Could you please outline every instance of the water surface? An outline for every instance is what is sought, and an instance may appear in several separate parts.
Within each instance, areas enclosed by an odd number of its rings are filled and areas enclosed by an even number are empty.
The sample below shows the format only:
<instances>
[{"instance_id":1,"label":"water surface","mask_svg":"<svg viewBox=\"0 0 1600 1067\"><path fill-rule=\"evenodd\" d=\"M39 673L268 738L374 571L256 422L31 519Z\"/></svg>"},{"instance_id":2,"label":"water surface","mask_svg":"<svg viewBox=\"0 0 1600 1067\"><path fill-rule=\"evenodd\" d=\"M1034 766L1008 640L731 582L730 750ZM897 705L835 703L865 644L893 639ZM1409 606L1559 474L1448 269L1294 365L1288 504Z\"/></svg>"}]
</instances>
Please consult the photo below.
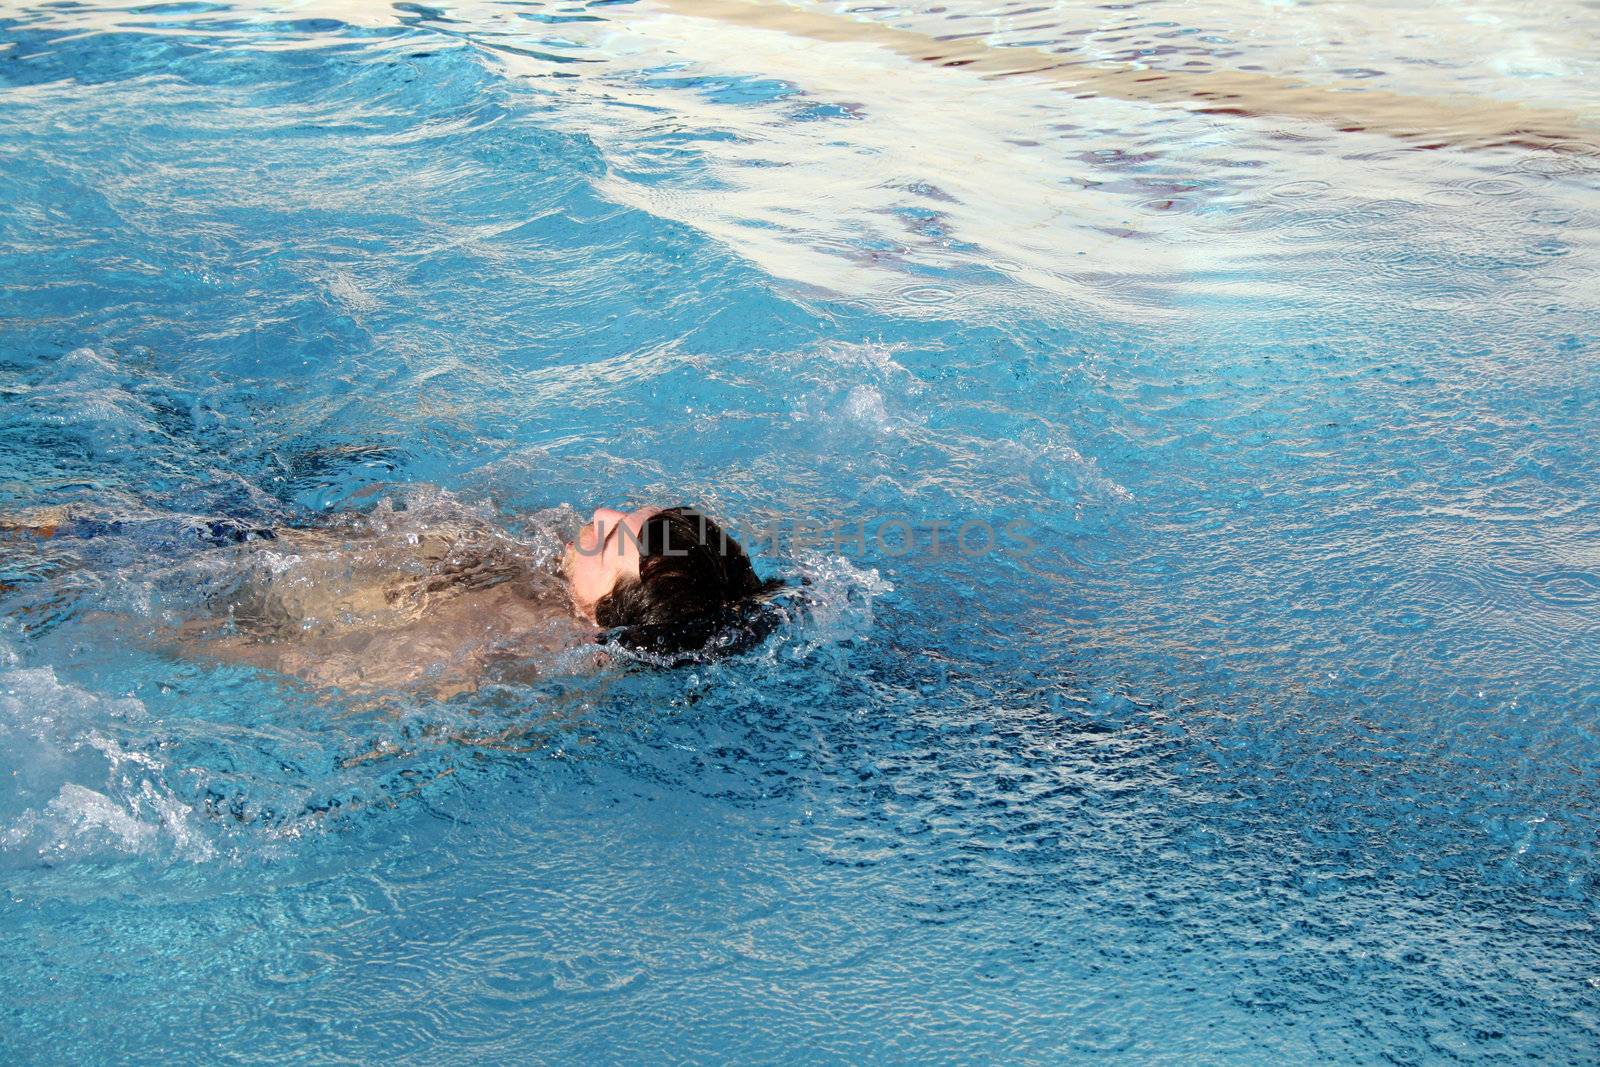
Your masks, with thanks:
<instances>
[{"instance_id":1,"label":"water surface","mask_svg":"<svg viewBox=\"0 0 1600 1067\"><path fill-rule=\"evenodd\" d=\"M1274 1063L1593 1058L1600 1036L1595 789L1600 776L1600 406L1596 12L1585 3L872 6L715 3L23 3L0 17L0 513L64 506L121 523L97 538L4 542L0 642L0 954L10 986L0 1040L11 1062L118 1062L191 1055L257 1061L1088 1061ZM205 520L300 526L388 504L453 510L535 544L545 523L606 502L691 502L739 520L911 521L918 545L764 545L758 568L808 582L811 601L755 652L690 670L550 674L447 698L349 699L252 668L173 656L160 636L203 611L219 557L194 533ZM952 552L948 529L1021 520L1031 552Z\"/></svg>"}]
</instances>

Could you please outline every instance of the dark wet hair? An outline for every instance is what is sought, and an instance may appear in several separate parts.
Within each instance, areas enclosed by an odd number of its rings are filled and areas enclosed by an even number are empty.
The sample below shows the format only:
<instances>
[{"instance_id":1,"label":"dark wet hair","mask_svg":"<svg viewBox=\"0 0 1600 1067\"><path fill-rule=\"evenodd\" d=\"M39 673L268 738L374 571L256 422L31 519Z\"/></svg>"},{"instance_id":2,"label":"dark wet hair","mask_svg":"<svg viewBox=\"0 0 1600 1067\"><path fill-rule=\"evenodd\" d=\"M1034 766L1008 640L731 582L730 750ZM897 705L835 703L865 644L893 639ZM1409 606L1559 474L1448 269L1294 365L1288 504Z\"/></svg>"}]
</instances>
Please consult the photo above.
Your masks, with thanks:
<instances>
[{"instance_id":1,"label":"dark wet hair","mask_svg":"<svg viewBox=\"0 0 1600 1067\"><path fill-rule=\"evenodd\" d=\"M638 540L640 548L639 580L625 579L595 605L595 619L621 644L640 651L672 655L689 652L733 651L759 640L771 626L761 626L760 597L784 584L780 581L761 581L742 547L717 524L697 511L679 506L659 512L643 523Z\"/></svg>"}]
</instances>

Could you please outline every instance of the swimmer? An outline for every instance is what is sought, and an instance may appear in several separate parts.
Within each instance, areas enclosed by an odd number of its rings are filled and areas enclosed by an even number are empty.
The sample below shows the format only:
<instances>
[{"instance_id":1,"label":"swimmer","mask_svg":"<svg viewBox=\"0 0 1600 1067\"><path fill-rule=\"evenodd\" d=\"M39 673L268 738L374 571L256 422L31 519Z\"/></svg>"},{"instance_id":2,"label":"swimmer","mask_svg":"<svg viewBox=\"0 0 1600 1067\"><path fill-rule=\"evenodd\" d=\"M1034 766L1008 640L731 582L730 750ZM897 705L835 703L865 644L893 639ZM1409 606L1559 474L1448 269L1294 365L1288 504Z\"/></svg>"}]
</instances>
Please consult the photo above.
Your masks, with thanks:
<instances>
[{"instance_id":1,"label":"swimmer","mask_svg":"<svg viewBox=\"0 0 1600 1067\"><path fill-rule=\"evenodd\" d=\"M191 540L219 549L181 558L166 584L203 589L208 618L185 622L176 629L176 651L187 657L243 664L289 676L314 687L357 693L413 691L443 698L497 681L525 680L555 665L577 670L604 639L643 652L678 656L750 636L751 612L781 581L762 582L743 549L713 521L688 507L599 508L563 549L516 539L505 530L461 508L413 507L399 512L382 504L371 515L337 517L319 526L267 528L213 518L180 524ZM179 539L170 520L90 520L60 510L0 522L6 536L37 541L139 535L170 546Z\"/></svg>"}]
</instances>

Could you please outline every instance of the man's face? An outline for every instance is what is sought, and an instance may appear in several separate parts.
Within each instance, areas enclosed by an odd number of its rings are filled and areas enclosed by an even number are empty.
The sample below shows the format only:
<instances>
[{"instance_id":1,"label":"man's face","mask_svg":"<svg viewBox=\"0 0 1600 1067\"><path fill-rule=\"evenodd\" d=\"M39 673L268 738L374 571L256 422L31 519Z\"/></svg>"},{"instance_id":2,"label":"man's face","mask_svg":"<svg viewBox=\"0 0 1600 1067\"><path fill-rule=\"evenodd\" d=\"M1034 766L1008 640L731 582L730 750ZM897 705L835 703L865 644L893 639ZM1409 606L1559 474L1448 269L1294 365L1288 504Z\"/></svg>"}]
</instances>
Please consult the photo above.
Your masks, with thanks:
<instances>
[{"instance_id":1,"label":"man's face","mask_svg":"<svg viewBox=\"0 0 1600 1067\"><path fill-rule=\"evenodd\" d=\"M563 569L575 608L584 616L594 619L595 604L614 589L619 581L639 580L640 532L645 522L662 510L656 507L645 507L628 512L607 508L596 509L589 523L581 529L575 542L569 543L563 563Z\"/></svg>"}]
</instances>

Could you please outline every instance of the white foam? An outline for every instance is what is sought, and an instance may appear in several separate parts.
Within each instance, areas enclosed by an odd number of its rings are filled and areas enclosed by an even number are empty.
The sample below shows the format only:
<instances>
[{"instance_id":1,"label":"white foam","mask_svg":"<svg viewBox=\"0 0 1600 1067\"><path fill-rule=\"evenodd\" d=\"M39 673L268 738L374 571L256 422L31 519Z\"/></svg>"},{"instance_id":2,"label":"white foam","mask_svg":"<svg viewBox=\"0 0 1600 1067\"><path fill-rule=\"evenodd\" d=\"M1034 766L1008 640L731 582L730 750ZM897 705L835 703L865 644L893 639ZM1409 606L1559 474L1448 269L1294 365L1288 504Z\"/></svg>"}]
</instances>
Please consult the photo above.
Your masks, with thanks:
<instances>
[{"instance_id":1,"label":"white foam","mask_svg":"<svg viewBox=\"0 0 1600 1067\"><path fill-rule=\"evenodd\" d=\"M10 786L0 796L0 853L39 857L84 857L111 853L164 854L193 859L211 858L215 850L194 822L194 814L161 780L167 768L154 756L127 747L113 735L149 718L137 699L106 697L59 681L52 667L0 670L0 773Z\"/></svg>"},{"instance_id":2,"label":"white foam","mask_svg":"<svg viewBox=\"0 0 1600 1067\"><path fill-rule=\"evenodd\" d=\"M809 388L798 399L793 418L822 426L848 427L852 436L862 428L879 437L926 421L917 401L926 386L893 357L901 349L898 345L837 343L807 348L792 355L789 370Z\"/></svg>"},{"instance_id":3,"label":"white foam","mask_svg":"<svg viewBox=\"0 0 1600 1067\"><path fill-rule=\"evenodd\" d=\"M1013 456L1019 465L1026 469L1030 482L1039 490L1064 503L1111 503L1132 501L1134 497L1128 489L1104 474L1096 460L1083 454L1066 438L1065 431L1058 429L1047 433L1028 433L1019 441L1003 441L996 444L999 452Z\"/></svg>"},{"instance_id":4,"label":"white foam","mask_svg":"<svg viewBox=\"0 0 1600 1067\"><path fill-rule=\"evenodd\" d=\"M875 387L868 385L857 385L852 387L843 404L843 412L847 418L882 433L889 428L890 420L882 393Z\"/></svg>"},{"instance_id":5,"label":"white foam","mask_svg":"<svg viewBox=\"0 0 1600 1067\"><path fill-rule=\"evenodd\" d=\"M156 413L150 404L134 393L115 362L90 348L78 348L57 360L25 395L28 406L46 423L69 427L96 455L105 456L127 451L158 435Z\"/></svg>"},{"instance_id":6,"label":"white foam","mask_svg":"<svg viewBox=\"0 0 1600 1067\"><path fill-rule=\"evenodd\" d=\"M796 658L806 658L818 650L870 633L874 623L874 606L876 599L893 591L894 586L875 569L857 566L841 555L804 554L796 560L806 582L797 639L788 646L787 654Z\"/></svg>"}]
</instances>

